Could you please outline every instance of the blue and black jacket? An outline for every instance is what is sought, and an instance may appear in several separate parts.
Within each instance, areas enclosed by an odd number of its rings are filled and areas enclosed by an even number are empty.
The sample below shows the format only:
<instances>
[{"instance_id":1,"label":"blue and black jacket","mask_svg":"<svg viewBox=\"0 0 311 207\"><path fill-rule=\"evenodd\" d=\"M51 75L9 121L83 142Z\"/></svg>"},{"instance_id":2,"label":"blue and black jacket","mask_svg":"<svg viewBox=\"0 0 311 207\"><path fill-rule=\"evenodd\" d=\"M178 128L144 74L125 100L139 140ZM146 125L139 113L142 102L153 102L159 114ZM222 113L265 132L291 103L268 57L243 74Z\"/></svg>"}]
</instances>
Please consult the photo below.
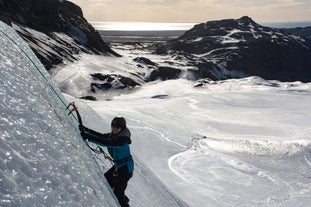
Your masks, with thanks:
<instances>
[{"instance_id":1,"label":"blue and black jacket","mask_svg":"<svg viewBox=\"0 0 311 207\"><path fill-rule=\"evenodd\" d=\"M134 165L129 146L131 143L131 134L128 128L126 126L120 133L116 134L108 133L103 134L88 128L84 127L83 135L82 136L86 139L87 139L91 142L101 146L107 147L109 153L112 158L115 165L117 169L118 169L126 165L127 165L129 173L132 173L134 169Z\"/></svg>"}]
</instances>

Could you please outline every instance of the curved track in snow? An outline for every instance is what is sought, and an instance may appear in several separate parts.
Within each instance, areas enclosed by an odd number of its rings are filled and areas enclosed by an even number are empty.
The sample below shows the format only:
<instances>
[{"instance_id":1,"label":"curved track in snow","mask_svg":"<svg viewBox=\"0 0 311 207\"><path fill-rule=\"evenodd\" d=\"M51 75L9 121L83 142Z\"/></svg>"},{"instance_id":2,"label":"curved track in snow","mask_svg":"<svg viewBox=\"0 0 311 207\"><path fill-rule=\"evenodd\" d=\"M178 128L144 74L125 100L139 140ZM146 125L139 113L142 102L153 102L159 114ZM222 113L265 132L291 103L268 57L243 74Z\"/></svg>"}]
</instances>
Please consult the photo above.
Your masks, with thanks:
<instances>
[{"instance_id":1,"label":"curved track in snow","mask_svg":"<svg viewBox=\"0 0 311 207\"><path fill-rule=\"evenodd\" d=\"M210 138L205 138L194 139L192 148L183 152L173 155L169 160L169 166L172 171L191 186L196 189L198 193L197 197L205 197L213 200L217 203L222 203L228 206L232 205L247 206L268 206L272 205L279 206L291 206L297 203L308 203L309 199L307 195L310 193L310 183L297 183L297 178L304 179L306 174L310 174L311 170L311 145L310 141L305 140L277 142L240 140L229 140Z\"/></svg>"}]
</instances>

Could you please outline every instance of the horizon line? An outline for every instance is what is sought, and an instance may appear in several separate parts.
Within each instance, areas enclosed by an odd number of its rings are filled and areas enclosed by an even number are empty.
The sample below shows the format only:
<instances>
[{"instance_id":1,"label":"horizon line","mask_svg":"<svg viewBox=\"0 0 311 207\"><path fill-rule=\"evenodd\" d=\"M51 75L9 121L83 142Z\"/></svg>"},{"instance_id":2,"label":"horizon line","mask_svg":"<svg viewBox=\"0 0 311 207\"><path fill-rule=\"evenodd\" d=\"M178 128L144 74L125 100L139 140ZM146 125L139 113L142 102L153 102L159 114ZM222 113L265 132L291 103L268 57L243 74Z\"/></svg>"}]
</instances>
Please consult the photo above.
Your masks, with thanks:
<instances>
[{"instance_id":1,"label":"horizon line","mask_svg":"<svg viewBox=\"0 0 311 207\"><path fill-rule=\"evenodd\" d=\"M95 29L99 30L116 31L169 31L188 30L192 28L196 25L202 23L191 23L187 22L183 23L179 22L131 22L109 21L91 21L89 22ZM311 26L311 21L299 21L295 22L291 21L292 22L268 22L258 23L264 26L279 28L288 28L307 27ZM204 23L206 22L201 22Z\"/></svg>"}]
</instances>

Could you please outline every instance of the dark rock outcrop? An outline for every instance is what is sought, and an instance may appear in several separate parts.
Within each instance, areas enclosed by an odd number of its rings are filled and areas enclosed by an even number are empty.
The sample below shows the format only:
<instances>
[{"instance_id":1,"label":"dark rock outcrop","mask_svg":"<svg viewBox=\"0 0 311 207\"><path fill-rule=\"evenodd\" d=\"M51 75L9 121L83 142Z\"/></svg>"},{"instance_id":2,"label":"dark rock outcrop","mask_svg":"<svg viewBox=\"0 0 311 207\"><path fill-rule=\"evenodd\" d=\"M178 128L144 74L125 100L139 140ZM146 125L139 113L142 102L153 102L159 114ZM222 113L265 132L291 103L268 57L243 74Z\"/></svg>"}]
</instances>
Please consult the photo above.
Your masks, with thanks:
<instances>
[{"instance_id":1,"label":"dark rock outcrop","mask_svg":"<svg viewBox=\"0 0 311 207\"><path fill-rule=\"evenodd\" d=\"M153 66L157 66L157 64L149 59L144 57L137 57L133 59L135 62L142 64Z\"/></svg>"},{"instance_id":2,"label":"dark rock outcrop","mask_svg":"<svg viewBox=\"0 0 311 207\"><path fill-rule=\"evenodd\" d=\"M282 30L295 35L298 36L300 36L310 41L311 43L311 26L307 27L303 27L291 28L283 28Z\"/></svg>"},{"instance_id":3,"label":"dark rock outcrop","mask_svg":"<svg viewBox=\"0 0 311 207\"><path fill-rule=\"evenodd\" d=\"M91 75L93 79L95 81L91 83L91 91L95 93L98 91L96 90L101 90L106 91L110 89L118 89L131 88L141 85L137 82L136 82L131 78L120 75L114 74L106 74L96 73Z\"/></svg>"},{"instance_id":4,"label":"dark rock outcrop","mask_svg":"<svg viewBox=\"0 0 311 207\"><path fill-rule=\"evenodd\" d=\"M158 79L165 80L174 79L178 79L182 71L179 69L174 68L170 67L163 67L161 66L151 72L149 79L151 81L157 80Z\"/></svg>"},{"instance_id":5,"label":"dark rock outcrop","mask_svg":"<svg viewBox=\"0 0 311 207\"><path fill-rule=\"evenodd\" d=\"M99 34L87 21L83 16L82 10L78 6L71 2L64 0L0 0L0 19L14 28L29 44L32 49L47 69L49 69L54 65L61 63L64 61L73 61L77 58L76 54L80 53L81 51L87 53L120 56L110 48L101 38Z\"/></svg>"},{"instance_id":6,"label":"dark rock outcrop","mask_svg":"<svg viewBox=\"0 0 311 207\"><path fill-rule=\"evenodd\" d=\"M296 81L311 82L311 46L310 42L303 38L288 33L280 29L276 29L262 26L256 23L250 18L246 16L239 19L229 19L198 24L179 38L162 44L158 44L154 46L156 53L163 53L176 54L186 58L190 65L197 67L201 74L201 78L210 78L214 80L233 78L241 78L249 76L259 76L265 79L274 79L282 81Z\"/></svg>"}]
</instances>

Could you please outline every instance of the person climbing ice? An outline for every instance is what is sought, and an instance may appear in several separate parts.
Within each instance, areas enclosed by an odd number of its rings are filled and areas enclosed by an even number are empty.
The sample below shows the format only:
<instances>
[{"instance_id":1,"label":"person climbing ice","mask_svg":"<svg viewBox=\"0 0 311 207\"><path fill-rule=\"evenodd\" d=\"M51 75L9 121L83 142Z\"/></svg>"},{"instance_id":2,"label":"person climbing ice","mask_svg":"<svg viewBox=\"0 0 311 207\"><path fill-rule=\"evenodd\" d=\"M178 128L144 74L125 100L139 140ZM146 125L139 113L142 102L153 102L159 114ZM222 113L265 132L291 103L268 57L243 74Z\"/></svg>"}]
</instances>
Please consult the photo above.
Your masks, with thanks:
<instances>
[{"instance_id":1,"label":"person climbing ice","mask_svg":"<svg viewBox=\"0 0 311 207\"><path fill-rule=\"evenodd\" d=\"M115 117L111 122L111 132L107 133L100 133L96 131L86 127L81 124L79 126L80 132L83 139L96 144L106 147L109 153L113 160L114 165L104 174L108 182L122 207L129 207L129 198L125 195L125 191L128 183L133 174L134 166L134 162L130 152L131 136L130 130L127 127L125 118L121 117Z\"/></svg>"},{"instance_id":2,"label":"person climbing ice","mask_svg":"<svg viewBox=\"0 0 311 207\"><path fill-rule=\"evenodd\" d=\"M131 140L131 134L130 130L126 127L126 120L122 117L116 117L112 119L111 124L111 132L107 133L101 133L86 127L83 125L81 116L77 108L73 102L68 105L67 110L71 105L73 108L69 114L71 114L74 110L77 114L79 125L80 133L84 140L106 147L109 153L114 164L105 174L105 176L109 184L117 198L121 206L122 207L129 207L129 198L125 194L125 190L129 181L133 175L134 167L134 163L130 148Z\"/></svg>"},{"instance_id":3,"label":"person climbing ice","mask_svg":"<svg viewBox=\"0 0 311 207\"><path fill-rule=\"evenodd\" d=\"M67 111L72 105L73 109L70 110L69 115L74 111L76 112L77 118L79 125L80 134L86 142L87 146L93 151L97 153L102 153L107 156L105 152L98 145L99 151L93 149L88 143L88 141L106 147L111 157L109 157L113 162L113 166L104 174L108 182L122 207L129 207L129 198L125 194L126 187L128 182L133 175L134 167L134 162L130 152L131 136L130 130L127 127L125 118L121 117L115 117L111 122L111 132L107 133L101 133L86 127L83 124L81 116L74 102L70 102L66 109Z\"/></svg>"}]
</instances>

